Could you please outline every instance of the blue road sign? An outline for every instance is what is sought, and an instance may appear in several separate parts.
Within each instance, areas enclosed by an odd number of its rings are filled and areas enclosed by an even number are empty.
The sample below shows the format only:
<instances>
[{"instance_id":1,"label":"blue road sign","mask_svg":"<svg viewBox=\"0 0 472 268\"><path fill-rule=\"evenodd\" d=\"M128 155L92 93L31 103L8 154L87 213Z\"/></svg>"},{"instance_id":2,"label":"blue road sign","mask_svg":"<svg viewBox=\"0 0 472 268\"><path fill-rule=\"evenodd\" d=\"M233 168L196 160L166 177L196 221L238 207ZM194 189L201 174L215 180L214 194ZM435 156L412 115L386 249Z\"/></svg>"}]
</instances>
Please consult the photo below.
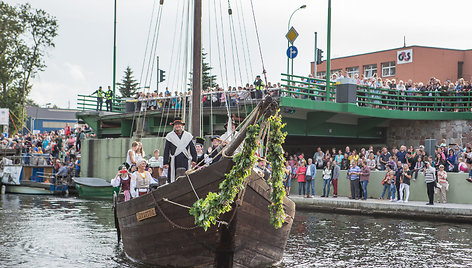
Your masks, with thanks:
<instances>
[{"instance_id":1,"label":"blue road sign","mask_svg":"<svg viewBox=\"0 0 472 268\"><path fill-rule=\"evenodd\" d=\"M295 46L291 46L287 49L286 53L287 57L291 59L295 58L298 54L298 50Z\"/></svg>"}]
</instances>

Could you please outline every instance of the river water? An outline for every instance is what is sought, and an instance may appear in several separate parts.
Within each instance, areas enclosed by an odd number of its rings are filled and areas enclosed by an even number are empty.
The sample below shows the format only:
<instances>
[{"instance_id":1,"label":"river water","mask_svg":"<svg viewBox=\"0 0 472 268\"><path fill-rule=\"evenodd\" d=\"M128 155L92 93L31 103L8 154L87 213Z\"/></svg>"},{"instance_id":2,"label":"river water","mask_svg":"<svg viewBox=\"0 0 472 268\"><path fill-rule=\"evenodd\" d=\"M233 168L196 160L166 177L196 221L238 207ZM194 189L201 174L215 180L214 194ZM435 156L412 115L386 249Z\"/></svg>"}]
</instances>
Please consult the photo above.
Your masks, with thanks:
<instances>
[{"instance_id":1,"label":"river water","mask_svg":"<svg viewBox=\"0 0 472 268\"><path fill-rule=\"evenodd\" d=\"M461 267L472 267L472 225L408 220L363 216L305 212L297 212L295 220L281 267ZM0 195L0 267L148 267L129 260L124 253L121 245L117 244L110 201L100 201L44 196L8 195Z\"/></svg>"}]
</instances>

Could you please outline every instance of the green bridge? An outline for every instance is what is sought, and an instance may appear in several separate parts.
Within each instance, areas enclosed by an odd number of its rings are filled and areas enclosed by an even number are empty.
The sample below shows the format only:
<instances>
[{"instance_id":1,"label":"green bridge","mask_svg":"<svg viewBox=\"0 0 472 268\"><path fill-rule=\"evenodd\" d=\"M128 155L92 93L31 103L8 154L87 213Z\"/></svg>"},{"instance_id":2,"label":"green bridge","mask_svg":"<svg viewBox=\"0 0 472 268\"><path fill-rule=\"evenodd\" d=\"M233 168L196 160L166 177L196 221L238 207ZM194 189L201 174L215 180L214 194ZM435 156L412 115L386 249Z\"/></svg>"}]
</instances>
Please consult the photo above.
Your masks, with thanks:
<instances>
[{"instance_id":1,"label":"green bridge","mask_svg":"<svg viewBox=\"0 0 472 268\"><path fill-rule=\"evenodd\" d=\"M392 121L398 120L405 121L433 121L472 120L472 92L458 94L454 91L408 91L400 92L388 89L359 86L347 79L333 83L328 92L325 80L299 76L282 74L282 89L274 89L271 93L278 99L283 117L287 125L285 129L289 135L287 142L294 145L310 141L314 138L325 142L329 140L338 139L332 142L340 144L342 140L350 141L354 139L360 142L381 144L385 143L387 131ZM114 137L129 137L134 135L137 129L142 129L141 135L162 136L172 128L169 124L176 116L186 117L186 122L189 122L189 109L166 107L159 109L145 112L133 111L137 100L116 99L114 105L115 113L95 111L95 98L88 96L79 96L77 105L81 111L76 116L92 127L99 138ZM202 105L202 128L204 135L220 134L224 132L224 125L227 120L228 109L233 116L242 118L250 112L256 103L256 100L240 100L237 104L215 107Z\"/></svg>"}]
</instances>

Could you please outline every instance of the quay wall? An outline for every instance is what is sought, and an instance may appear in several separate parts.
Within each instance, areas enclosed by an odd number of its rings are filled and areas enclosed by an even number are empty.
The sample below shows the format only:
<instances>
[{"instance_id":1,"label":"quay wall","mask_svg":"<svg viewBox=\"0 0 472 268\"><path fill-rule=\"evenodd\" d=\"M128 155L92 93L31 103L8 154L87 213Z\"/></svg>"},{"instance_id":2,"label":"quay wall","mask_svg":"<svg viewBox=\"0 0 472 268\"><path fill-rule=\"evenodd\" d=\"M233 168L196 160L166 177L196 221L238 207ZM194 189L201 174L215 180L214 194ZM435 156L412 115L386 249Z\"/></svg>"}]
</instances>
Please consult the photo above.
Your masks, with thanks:
<instances>
[{"instance_id":1,"label":"quay wall","mask_svg":"<svg viewBox=\"0 0 472 268\"><path fill-rule=\"evenodd\" d=\"M468 174L462 173L448 173L449 189L447 192L447 203L468 204L472 204L472 183L467 182ZM427 192L423 174L419 173L416 181L411 180L409 201L421 201L428 202ZM372 171L367 188L368 198L373 198L377 199L381 197L383 186L381 183L385 175L386 171ZM347 172L346 170L341 170L340 177L338 180L338 196L350 197L350 181L346 178ZM315 192L316 196L321 196L323 193L323 181L321 177L322 173L319 169L315 178ZM298 195L299 184L295 178L291 182L291 188L290 195ZM331 185L330 190L330 197L333 193L333 188ZM437 202L437 196L435 196L435 202ZM385 197L386 199L387 194L386 192Z\"/></svg>"},{"instance_id":2,"label":"quay wall","mask_svg":"<svg viewBox=\"0 0 472 268\"><path fill-rule=\"evenodd\" d=\"M416 147L419 145L425 145L425 139L436 139L436 145L440 144L442 139L446 139L446 144L450 144L452 143L462 145L472 142L472 120L453 120L445 121L439 120L435 121L431 120L391 120L387 129L387 144L388 148L397 147L401 145L412 146Z\"/></svg>"},{"instance_id":3,"label":"quay wall","mask_svg":"<svg viewBox=\"0 0 472 268\"><path fill-rule=\"evenodd\" d=\"M118 171L119 165L126 161L126 153L130 148L132 142L136 139L124 138L108 138L104 139L90 139L86 140L82 143L81 156L81 177L95 177L102 178L109 181L115 177ZM155 149L160 149L160 155L163 155L165 142L165 138L161 137L150 137L138 140L143 143L143 147L145 154L145 158L148 159L152 156Z\"/></svg>"}]
</instances>

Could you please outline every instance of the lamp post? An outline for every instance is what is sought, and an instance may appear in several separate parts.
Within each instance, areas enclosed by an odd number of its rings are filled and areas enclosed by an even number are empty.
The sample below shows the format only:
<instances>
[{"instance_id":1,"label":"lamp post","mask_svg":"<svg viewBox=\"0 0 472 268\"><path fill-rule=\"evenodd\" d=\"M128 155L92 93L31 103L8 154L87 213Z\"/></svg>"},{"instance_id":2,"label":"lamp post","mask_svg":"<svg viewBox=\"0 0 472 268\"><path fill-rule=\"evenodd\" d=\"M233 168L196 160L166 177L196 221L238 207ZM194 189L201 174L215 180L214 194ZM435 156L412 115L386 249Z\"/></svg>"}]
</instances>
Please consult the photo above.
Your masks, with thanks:
<instances>
[{"instance_id":1,"label":"lamp post","mask_svg":"<svg viewBox=\"0 0 472 268\"><path fill-rule=\"evenodd\" d=\"M293 12L290 17L288 21L288 24L287 33L290 29L291 20L293 16L298 10L303 9L307 7L306 5L303 5L301 6L294 11ZM289 58L287 56L287 75L289 74L289 70L290 64ZM287 50L290 46L290 43L291 42L287 41L288 45L287 46ZM293 68L293 60L292 62L292 70ZM291 76L290 79L288 80L291 80Z\"/></svg>"}]
</instances>

